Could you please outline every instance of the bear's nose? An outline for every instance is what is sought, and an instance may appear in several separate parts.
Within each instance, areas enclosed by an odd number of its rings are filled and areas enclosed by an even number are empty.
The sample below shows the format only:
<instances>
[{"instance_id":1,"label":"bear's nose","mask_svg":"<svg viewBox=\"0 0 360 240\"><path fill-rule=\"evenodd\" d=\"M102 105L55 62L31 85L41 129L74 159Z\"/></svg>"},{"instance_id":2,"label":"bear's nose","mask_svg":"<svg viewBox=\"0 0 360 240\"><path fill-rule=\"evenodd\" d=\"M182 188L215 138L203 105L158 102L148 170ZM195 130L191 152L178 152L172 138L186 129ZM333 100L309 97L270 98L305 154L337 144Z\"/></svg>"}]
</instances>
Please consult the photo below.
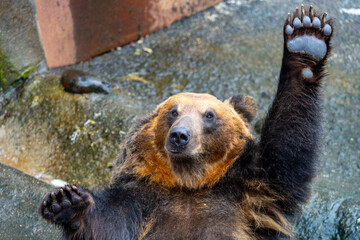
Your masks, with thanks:
<instances>
[{"instance_id":1,"label":"bear's nose","mask_svg":"<svg viewBox=\"0 0 360 240\"><path fill-rule=\"evenodd\" d=\"M183 147L183 146L187 145L190 140L190 135L187 129L182 127L175 127L171 130L170 135L170 142L173 144L178 147Z\"/></svg>"}]
</instances>

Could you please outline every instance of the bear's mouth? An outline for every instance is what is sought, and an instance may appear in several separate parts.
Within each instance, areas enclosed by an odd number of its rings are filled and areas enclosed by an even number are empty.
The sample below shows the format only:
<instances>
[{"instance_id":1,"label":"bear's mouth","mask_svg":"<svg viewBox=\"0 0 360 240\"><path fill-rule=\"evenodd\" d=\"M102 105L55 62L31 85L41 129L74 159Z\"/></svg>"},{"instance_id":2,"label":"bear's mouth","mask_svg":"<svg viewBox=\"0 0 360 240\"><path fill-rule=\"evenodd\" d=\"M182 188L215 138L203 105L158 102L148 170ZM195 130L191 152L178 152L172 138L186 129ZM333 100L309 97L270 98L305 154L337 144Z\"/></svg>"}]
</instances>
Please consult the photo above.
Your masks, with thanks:
<instances>
[{"instance_id":1,"label":"bear's mouth","mask_svg":"<svg viewBox=\"0 0 360 240\"><path fill-rule=\"evenodd\" d=\"M165 146L166 151L171 154L176 155L176 156L183 155L183 154L185 155L187 154L184 154L186 150L186 149L182 147L182 148L177 147L173 146L169 147L170 146L166 147Z\"/></svg>"},{"instance_id":2,"label":"bear's mouth","mask_svg":"<svg viewBox=\"0 0 360 240\"><path fill-rule=\"evenodd\" d=\"M181 151L176 149L173 149L169 150L170 153L175 154L180 154L181 152Z\"/></svg>"}]
</instances>

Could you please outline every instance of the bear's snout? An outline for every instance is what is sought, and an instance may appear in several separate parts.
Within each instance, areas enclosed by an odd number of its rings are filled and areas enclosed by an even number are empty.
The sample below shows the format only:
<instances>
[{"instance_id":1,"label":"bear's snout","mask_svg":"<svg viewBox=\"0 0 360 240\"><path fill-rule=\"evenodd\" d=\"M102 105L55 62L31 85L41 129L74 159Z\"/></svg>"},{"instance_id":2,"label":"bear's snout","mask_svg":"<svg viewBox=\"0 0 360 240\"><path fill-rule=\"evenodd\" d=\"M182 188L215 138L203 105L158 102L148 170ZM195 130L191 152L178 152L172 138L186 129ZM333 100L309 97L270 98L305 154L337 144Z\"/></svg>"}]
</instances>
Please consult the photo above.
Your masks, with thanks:
<instances>
[{"instance_id":1,"label":"bear's snout","mask_svg":"<svg viewBox=\"0 0 360 240\"><path fill-rule=\"evenodd\" d=\"M165 141L165 149L171 158L192 158L198 152L201 147L201 141L200 141L202 133L201 132L202 127L201 124L201 118L195 114L191 115L187 114L188 115L184 115L180 117L174 122L172 127L170 128Z\"/></svg>"},{"instance_id":2,"label":"bear's snout","mask_svg":"<svg viewBox=\"0 0 360 240\"><path fill-rule=\"evenodd\" d=\"M186 128L180 127L175 127L170 131L169 136L169 142L178 148L185 147L189 142L191 137L188 130ZM170 151L173 152L175 151Z\"/></svg>"}]
</instances>

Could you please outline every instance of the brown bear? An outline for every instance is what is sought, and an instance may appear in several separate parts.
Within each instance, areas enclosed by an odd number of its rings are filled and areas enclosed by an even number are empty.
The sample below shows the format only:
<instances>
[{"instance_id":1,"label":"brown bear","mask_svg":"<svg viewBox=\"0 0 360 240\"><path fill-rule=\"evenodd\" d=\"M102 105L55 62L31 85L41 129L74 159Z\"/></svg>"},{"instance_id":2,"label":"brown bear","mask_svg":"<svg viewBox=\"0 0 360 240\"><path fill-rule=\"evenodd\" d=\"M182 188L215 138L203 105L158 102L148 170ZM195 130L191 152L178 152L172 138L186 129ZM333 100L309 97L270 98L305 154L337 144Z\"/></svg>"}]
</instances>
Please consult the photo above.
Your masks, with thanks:
<instances>
[{"instance_id":1,"label":"brown bear","mask_svg":"<svg viewBox=\"0 0 360 240\"><path fill-rule=\"evenodd\" d=\"M292 221L300 206L309 196L310 189L309 185L314 175L319 142L319 92L325 63L330 51L330 41L333 31L331 21L326 20L326 14L316 15L312 7L306 11L302 5L301 11L296 10L293 17L289 15L284 24L284 52L277 94L265 120L259 142L251 134L250 125L256 114L257 106L253 98L245 95L237 95L224 102L208 94L182 93L171 97L159 105L154 112L140 121L126 136L114 173L113 181L109 187L95 193L80 186L70 185L46 194L39 207L39 214L48 221L62 227L65 239L145 239L150 240L185 239L269 239L288 238L293 236Z\"/></svg>"}]
</instances>

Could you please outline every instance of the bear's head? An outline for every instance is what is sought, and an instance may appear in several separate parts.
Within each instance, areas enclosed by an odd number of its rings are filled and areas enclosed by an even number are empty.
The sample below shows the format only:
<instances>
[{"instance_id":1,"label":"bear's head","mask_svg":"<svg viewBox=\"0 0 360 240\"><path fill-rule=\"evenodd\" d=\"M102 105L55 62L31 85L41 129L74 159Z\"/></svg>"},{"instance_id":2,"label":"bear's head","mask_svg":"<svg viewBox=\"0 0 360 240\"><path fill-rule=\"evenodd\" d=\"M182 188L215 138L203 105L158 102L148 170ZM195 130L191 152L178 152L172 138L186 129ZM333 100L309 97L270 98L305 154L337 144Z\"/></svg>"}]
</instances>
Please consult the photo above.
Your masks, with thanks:
<instances>
[{"instance_id":1,"label":"bear's head","mask_svg":"<svg viewBox=\"0 0 360 240\"><path fill-rule=\"evenodd\" d=\"M244 151L247 143L252 136L248 127L254 118L257 110L257 105L252 97L241 95L236 95L224 102L211 95L190 93L181 93L171 97L159 105L152 115L143 120L134 130L130 132L125 142L124 159L120 171L130 173L166 187L176 187L199 188L205 186L210 186L217 182L234 162Z\"/></svg>"}]
</instances>

